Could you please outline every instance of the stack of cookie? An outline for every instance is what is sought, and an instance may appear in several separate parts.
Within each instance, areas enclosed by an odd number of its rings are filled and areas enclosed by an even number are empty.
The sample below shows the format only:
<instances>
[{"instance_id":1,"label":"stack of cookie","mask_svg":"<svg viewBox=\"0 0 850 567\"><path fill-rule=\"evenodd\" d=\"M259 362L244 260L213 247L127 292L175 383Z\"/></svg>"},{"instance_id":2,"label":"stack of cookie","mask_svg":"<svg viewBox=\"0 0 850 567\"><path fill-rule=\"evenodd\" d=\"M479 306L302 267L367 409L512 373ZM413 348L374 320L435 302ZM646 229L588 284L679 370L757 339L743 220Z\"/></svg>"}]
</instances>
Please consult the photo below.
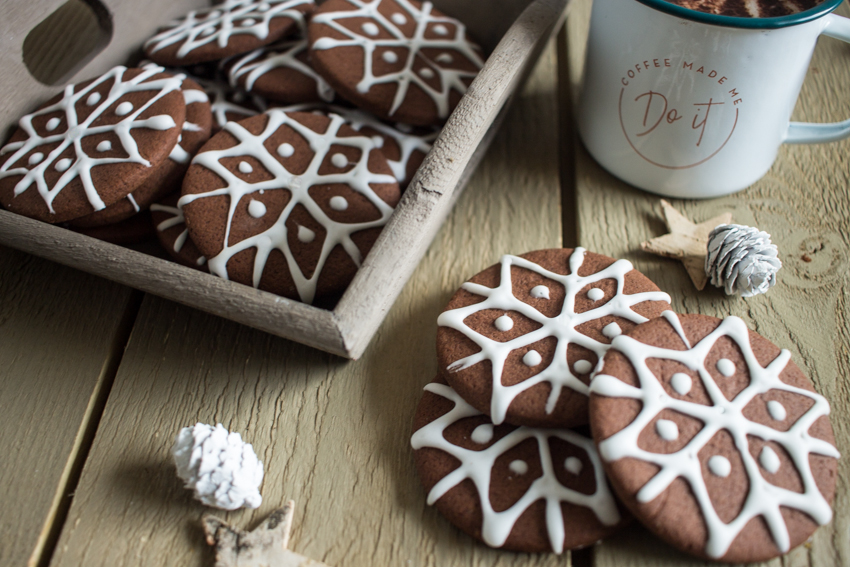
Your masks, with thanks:
<instances>
[{"instance_id":1,"label":"stack of cookie","mask_svg":"<svg viewBox=\"0 0 850 567\"><path fill-rule=\"evenodd\" d=\"M415 418L412 446L428 499L455 525L491 546L520 551L561 551L588 546L613 533L631 514L670 544L700 557L731 562L761 561L788 552L830 519L837 471L835 442L828 419L829 405L784 352L746 328L740 319L673 314L669 297L625 260L615 260L579 249L542 251L507 257L462 285L438 320L437 351L440 375L427 387Z\"/></svg>"}]
</instances>

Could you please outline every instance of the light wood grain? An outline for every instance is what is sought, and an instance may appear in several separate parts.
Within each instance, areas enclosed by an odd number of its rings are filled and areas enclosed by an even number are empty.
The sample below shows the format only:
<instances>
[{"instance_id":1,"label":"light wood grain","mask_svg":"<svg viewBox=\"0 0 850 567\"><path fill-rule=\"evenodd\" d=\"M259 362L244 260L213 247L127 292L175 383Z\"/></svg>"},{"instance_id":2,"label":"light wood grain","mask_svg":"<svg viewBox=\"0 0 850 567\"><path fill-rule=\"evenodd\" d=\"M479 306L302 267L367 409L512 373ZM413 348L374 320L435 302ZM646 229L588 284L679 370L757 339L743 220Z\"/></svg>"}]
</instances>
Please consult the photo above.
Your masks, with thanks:
<instances>
[{"instance_id":1,"label":"light wood grain","mask_svg":"<svg viewBox=\"0 0 850 567\"><path fill-rule=\"evenodd\" d=\"M150 296L145 299L53 560L53 566L211 565L213 555L203 542L200 519L208 509L193 501L174 475L168 450L179 428L196 421L221 422L251 441L266 468L261 509L226 514L227 522L249 529L291 497L298 503L290 550L335 566L387 565L416 566L568 566L566 557L495 552L465 536L425 504L425 494L414 470L409 442L412 417L423 387L437 373L434 346L437 314L463 281L506 253L560 246L560 224L554 48L550 48L509 115L476 175L360 361L349 362Z\"/></svg>"},{"instance_id":2,"label":"light wood grain","mask_svg":"<svg viewBox=\"0 0 850 567\"><path fill-rule=\"evenodd\" d=\"M783 263L778 285L765 295L747 299L727 298L721 291L710 287L696 292L683 267L674 260L661 259L640 251L639 242L665 234L658 197L633 189L602 170L582 148L577 151L577 200L581 245L609 255L627 258L672 296L674 310L720 316L737 315L746 321L750 327L781 347L790 349L797 364L812 378L818 391L830 400L839 451L850 455L850 386L845 378L850 372L850 353L848 245L850 238L850 194L848 188L850 141L822 145L782 147L777 163L763 180L741 193L709 201L670 200L675 207L697 222L731 211L734 222L758 227L772 235ZM850 91L850 62L846 45L825 38L818 47L794 120L833 121L850 117L850 99L835 94ZM834 522L818 531L811 542L768 565L829 566L850 565L850 463L846 457L840 463ZM625 534L595 548L596 567L653 567L703 564L669 548L636 525ZM570 24L570 48L573 82L579 79L591 1L581 0L574 8ZM838 13L850 14L845 3Z\"/></svg>"},{"instance_id":3,"label":"light wood grain","mask_svg":"<svg viewBox=\"0 0 850 567\"><path fill-rule=\"evenodd\" d=\"M120 356L127 333L122 322L132 294L130 289L9 249L0 248L0 380L0 501L4 512L0 518L0 565L18 566L38 562L45 544L50 545L54 522L67 510L68 496L90 441L91 427L97 423L115 368L114 360Z\"/></svg>"}]
</instances>

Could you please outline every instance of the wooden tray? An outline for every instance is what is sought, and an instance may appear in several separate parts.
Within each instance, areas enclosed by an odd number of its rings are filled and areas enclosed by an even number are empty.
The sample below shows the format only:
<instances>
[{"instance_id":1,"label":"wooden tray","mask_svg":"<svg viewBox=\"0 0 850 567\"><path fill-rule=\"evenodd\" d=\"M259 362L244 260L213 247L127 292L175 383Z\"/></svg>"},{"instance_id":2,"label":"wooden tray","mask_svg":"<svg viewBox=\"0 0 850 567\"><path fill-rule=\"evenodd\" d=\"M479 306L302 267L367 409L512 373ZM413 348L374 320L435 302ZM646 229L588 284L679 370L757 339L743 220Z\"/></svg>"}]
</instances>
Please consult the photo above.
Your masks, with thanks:
<instances>
[{"instance_id":1,"label":"wooden tray","mask_svg":"<svg viewBox=\"0 0 850 567\"><path fill-rule=\"evenodd\" d=\"M471 32L491 54L482 71L450 118L349 288L331 312L196 271L175 263L101 241L0 209L0 243L140 289L346 358L356 359L361 355L423 255L487 149L505 113L508 100L530 71L553 31L558 30L571 0L434 0L436 6L468 23ZM8 15L0 24L0 71L5 78L0 88L0 131L8 131L19 116L58 91L59 87L44 86L32 78L23 62L22 47L28 32L61 4L61 0L32 0L7 6ZM68 82L93 76L127 60L158 25L204 3L198 0L157 0L140 4L132 0L108 0L103 3L111 16L112 42Z\"/></svg>"}]
</instances>

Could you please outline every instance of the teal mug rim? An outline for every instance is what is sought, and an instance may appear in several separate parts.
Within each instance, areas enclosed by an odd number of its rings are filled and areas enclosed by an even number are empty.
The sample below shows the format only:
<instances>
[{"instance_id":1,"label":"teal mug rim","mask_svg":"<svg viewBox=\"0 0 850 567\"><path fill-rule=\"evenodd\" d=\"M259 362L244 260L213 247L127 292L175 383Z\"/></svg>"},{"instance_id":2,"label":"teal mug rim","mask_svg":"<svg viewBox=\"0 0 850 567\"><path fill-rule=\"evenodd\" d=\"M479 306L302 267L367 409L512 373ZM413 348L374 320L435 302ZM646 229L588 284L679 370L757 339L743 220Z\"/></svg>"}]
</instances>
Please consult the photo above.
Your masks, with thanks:
<instances>
[{"instance_id":1,"label":"teal mug rim","mask_svg":"<svg viewBox=\"0 0 850 567\"><path fill-rule=\"evenodd\" d=\"M746 18L711 14L682 7L665 0L636 0L649 7L674 16L711 25L749 29L758 29L762 30L782 28L802 24L819 18L836 10L844 0L827 0L811 9L787 16L762 18Z\"/></svg>"}]
</instances>

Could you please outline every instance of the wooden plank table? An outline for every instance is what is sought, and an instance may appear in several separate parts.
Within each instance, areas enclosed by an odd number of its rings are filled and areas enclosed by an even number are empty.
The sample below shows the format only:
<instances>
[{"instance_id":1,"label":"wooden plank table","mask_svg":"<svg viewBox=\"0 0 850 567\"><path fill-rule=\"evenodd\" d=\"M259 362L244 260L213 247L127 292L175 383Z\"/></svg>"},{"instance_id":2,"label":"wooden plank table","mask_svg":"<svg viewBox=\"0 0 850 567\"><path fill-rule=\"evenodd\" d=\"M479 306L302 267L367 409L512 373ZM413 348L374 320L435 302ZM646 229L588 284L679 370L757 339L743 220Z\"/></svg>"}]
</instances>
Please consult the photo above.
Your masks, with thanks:
<instances>
[{"instance_id":1,"label":"wooden plank table","mask_svg":"<svg viewBox=\"0 0 850 567\"><path fill-rule=\"evenodd\" d=\"M664 232L657 197L629 188L600 169L575 142L569 119L571 93L578 76L591 1L578 0L568 23L568 31L552 43L520 95L483 163L361 361L350 362L8 249L0 249L0 492L0 565L110 566L135 565L212 565L212 551L204 544L199 519L209 510L191 499L174 474L168 451L178 428L199 421L224 424L252 442L266 469L261 509L221 515L241 527L252 527L289 497L297 500L292 549L337 566L567 565L630 566L696 564L635 527L587 552L564 557L497 552L469 539L425 505L425 495L413 469L409 425L422 388L436 373L434 346L437 314L461 282L505 254L578 243L608 255L627 258L673 296L676 310L743 317L755 330L789 350L831 402L840 451L850 453L850 393L842 376L848 375L848 238L850 234L849 143L783 148L778 162L765 179L740 194L710 201L672 203L698 221L732 210L736 222L758 226L774 235L784 262L778 285L767 296L730 300L714 289L696 293L680 264L638 252L641 241ZM835 94L850 91L850 51L827 39L818 48L795 118L818 122L850 116L850 99ZM818 531L812 542L772 565L850 565L850 476L846 459L842 461L834 523Z\"/></svg>"}]
</instances>

